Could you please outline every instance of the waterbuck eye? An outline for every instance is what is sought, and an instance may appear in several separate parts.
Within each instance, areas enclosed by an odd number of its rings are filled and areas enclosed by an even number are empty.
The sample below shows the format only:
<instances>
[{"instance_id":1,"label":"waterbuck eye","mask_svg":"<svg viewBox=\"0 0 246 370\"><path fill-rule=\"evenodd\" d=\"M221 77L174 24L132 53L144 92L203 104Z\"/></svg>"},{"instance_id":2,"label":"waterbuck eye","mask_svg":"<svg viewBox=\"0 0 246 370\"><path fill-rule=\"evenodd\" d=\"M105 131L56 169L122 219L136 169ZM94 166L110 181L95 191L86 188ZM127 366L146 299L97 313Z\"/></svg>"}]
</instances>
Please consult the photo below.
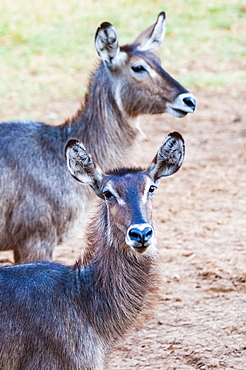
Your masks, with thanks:
<instances>
[{"instance_id":1,"label":"waterbuck eye","mask_svg":"<svg viewBox=\"0 0 246 370\"><path fill-rule=\"evenodd\" d=\"M151 185L149 189L149 193L151 194L154 193L154 192L157 187L158 186L152 185Z\"/></svg>"},{"instance_id":2,"label":"waterbuck eye","mask_svg":"<svg viewBox=\"0 0 246 370\"><path fill-rule=\"evenodd\" d=\"M146 69L141 65L135 65L137 66L132 66L131 69L136 73L141 73L146 71Z\"/></svg>"},{"instance_id":3,"label":"waterbuck eye","mask_svg":"<svg viewBox=\"0 0 246 370\"><path fill-rule=\"evenodd\" d=\"M103 194L106 200L107 198L108 200L113 198L114 197L112 193L110 191L106 190L107 191L103 192Z\"/></svg>"}]
</instances>

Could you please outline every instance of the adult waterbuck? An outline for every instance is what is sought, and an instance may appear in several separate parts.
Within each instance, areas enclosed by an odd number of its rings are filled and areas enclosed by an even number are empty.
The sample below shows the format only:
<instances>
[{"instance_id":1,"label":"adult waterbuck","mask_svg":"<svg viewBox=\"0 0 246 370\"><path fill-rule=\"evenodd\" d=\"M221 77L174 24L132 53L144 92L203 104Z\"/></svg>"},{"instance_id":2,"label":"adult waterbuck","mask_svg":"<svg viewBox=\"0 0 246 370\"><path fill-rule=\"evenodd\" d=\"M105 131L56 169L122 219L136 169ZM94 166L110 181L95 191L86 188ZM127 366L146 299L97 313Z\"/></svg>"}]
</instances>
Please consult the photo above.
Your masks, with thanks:
<instances>
[{"instance_id":1,"label":"adult waterbuck","mask_svg":"<svg viewBox=\"0 0 246 370\"><path fill-rule=\"evenodd\" d=\"M153 227L151 197L161 177L171 175L180 168L184 155L184 143L182 138L177 132L168 135L148 169L134 168L124 168L104 174L86 151L81 143L75 140L70 140L66 150L68 167L73 177L82 183L90 186L101 200L98 206L98 211L87 229L87 247L83 258L72 267L50 262L39 262L23 265L0 267L0 368L6 370L100 370L104 368L105 358L112 346L141 315L152 305L157 293L158 270L157 265L159 259L156 244L155 232Z\"/></svg>"},{"instance_id":2,"label":"adult waterbuck","mask_svg":"<svg viewBox=\"0 0 246 370\"><path fill-rule=\"evenodd\" d=\"M95 72L92 74L85 99L80 109L75 116L57 127L37 122L10 122L0 124L0 207L1 211L0 224L0 250L13 249L15 261L20 263L45 260L51 260L54 247L65 240L76 236L76 230L85 224L87 208L90 192L76 184L67 172L64 157L64 148L68 139L77 138L83 142L103 169L116 167L125 164L126 155L137 136L136 117L144 113L154 114L166 112L178 117L182 117L195 110L195 100L190 93L162 69L159 59L150 50L158 48L164 35L165 15L162 11L159 15L156 23L145 31L131 44L119 48L117 35L111 23L104 22L98 29L95 38L95 44L98 55L102 60Z\"/></svg>"}]
</instances>

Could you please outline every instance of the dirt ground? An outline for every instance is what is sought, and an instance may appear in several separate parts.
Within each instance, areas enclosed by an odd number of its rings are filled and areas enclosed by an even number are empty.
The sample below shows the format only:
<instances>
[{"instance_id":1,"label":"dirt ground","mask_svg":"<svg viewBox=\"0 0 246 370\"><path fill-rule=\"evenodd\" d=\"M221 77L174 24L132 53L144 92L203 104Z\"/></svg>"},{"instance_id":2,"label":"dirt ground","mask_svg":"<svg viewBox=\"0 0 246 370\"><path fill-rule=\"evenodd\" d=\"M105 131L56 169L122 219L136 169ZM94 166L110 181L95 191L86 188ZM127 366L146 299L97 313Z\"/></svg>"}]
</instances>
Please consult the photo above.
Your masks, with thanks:
<instances>
[{"instance_id":1,"label":"dirt ground","mask_svg":"<svg viewBox=\"0 0 246 370\"><path fill-rule=\"evenodd\" d=\"M209 89L193 90L198 100L198 108L196 113L183 119L176 119L167 115L143 118L141 127L148 138L134 149L136 163L143 165L148 164L169 132L178 131L183 135L186 143L186 156L184 164L180 171L173 176L163 180L154 198L154 213L158 235L162 274L161 299L150 320L142 325L142 328L129 333L123 342L118 344L110 358L108 370L122 369L127 370L147 369L156 370L229 369L246 370L246 170L246 93L241 86L232 89L224 88L215 92ZM73 262L81 251L81 242L56 248L55 259L68 264ZM12 259L11 252L0 253L0 261L5 263Z\"/></svg>"}]
</instances>

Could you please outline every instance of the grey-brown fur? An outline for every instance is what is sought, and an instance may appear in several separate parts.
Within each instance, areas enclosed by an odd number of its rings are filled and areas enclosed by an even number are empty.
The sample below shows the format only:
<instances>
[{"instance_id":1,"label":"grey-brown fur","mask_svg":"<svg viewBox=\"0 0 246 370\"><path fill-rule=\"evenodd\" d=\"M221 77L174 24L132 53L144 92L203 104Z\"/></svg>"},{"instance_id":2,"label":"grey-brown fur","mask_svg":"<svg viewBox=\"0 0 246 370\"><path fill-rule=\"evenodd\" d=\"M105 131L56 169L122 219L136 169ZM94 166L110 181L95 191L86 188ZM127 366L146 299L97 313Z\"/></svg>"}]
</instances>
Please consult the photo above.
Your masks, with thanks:
<instances>
[{"instance_id":1,"label":"grey-brown fur","mask_svg":"<svg viewBox=\"0 0 246 370\"><path fill-rule=\"evenodd\" d=\"M138 319L140 314L156 301L156 282L158 277L156 244L154 233L143 241L130 240L126 242L126 236L132 228L143 232L141 225L148 225L152 228L151 192L146 196L146 192L163 176L171 175L182 165L184 150L182 137L170 133L159 152L166 156L157 156L148 169L126 169L114 171L109 175L105 175L89 156L80 143L71 140L67 148L68 167L73 176L79 181L89 184L100 198L104 198L108 189L112 189L116 197L100 200L99 208L87 231L87 247L83 261L79 261L72 267L50 262L37 263L0 268L0 369L9 370L103 370L106 357L112 346ZM176 158L174 167L169 166L171 157ZM118 194L121 199L117 199Z\"/></svg>"},{"instance_id":2,"label":"grey-brown fur","mask_svg":"<svg viewBox=\"0 0 246 370\"><path fill-rule=\"evenodd\" d=\"M160 13L157 23L138 37L135 43L119 48L117 36L113 27L108 23L98 30L96 38L96 46L98 54L103 60L91 77L84 103L75 116L59 126L54 127L38 122L12 122L0 124L0 250L14 250L15 262L28 262L46 260L51 260L54 247L65 240L77 236L77 230L84 226L90 194L87 188L79 186L67 172L64 157L64 148L68 139L76 138L82 141L103 169L116 167L125 163L126 156L137 136L137 130L130 120L144 113L155 114L167 111L182 116L194 110L195 102L191 95L162 69L156 56L149 51L156 46L151 44L154 30L158 29L159 41L161 41L164 21L164 13ZM133 72L131 62L148 66L149 71L138 76L139 72ZM149 41L148 50L145 49L146 36ZM155 78L150 77L150 71L155 71ZM111 36L105 39L105 31ZM113 40L114 49L110 44Z\"/></svg>"}]
</instances>

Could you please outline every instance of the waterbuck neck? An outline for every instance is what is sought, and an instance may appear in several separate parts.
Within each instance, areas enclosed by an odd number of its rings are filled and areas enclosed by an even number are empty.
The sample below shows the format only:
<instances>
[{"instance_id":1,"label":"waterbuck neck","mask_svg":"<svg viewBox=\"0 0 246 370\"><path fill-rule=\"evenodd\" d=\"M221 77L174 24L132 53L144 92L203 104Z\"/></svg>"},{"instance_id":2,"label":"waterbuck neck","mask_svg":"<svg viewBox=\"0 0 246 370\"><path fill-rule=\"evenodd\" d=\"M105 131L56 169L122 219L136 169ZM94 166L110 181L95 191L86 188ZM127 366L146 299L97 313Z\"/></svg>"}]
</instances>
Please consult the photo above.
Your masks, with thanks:
<instances>
[{"instance_id":1,"label":"waterbuck neck","mask_svg":"<svg viewBox=\"0 0 246 370\"><path fill-rule=\"evenodd\" d=\"M83 308L86 312L88 319L104 339L107 342L111 342L122 336L126 331L137 319L140 312L145 308L149 308L156 302L158 273L157 275L156 255L142 255L135 253L129 249L125 242L125 236L118 231L120 230L114 230L114 225L109 226L109 222L106 205L102 204L97 216L91 223L87 237L88 245L83 260L83 267L79 264L75 265L83 285L87 287L84 299L86 300L86 306Z\"/></svg>"},{"instance_id":2,"label":"waterbuck neck","mask_svg":"<svg viewBox=\"0 0 246 370\"><path fill-rule=\"evenodd\" d=\"M87 150L91 153L103 170L124 165L127 152L132 145L137 134L137 130L132 128L125 113L121 109L117 103L116 88L111 75L102 62L93 74L92 74L88 89L88 91L85 96L85 100L83 105L74 118L68 121L64 125L69 132L69 137L76 138L86 143Z\"/></svg>"}]
</instances>

